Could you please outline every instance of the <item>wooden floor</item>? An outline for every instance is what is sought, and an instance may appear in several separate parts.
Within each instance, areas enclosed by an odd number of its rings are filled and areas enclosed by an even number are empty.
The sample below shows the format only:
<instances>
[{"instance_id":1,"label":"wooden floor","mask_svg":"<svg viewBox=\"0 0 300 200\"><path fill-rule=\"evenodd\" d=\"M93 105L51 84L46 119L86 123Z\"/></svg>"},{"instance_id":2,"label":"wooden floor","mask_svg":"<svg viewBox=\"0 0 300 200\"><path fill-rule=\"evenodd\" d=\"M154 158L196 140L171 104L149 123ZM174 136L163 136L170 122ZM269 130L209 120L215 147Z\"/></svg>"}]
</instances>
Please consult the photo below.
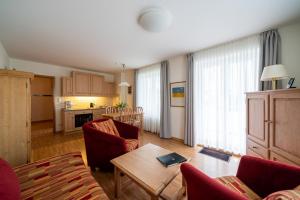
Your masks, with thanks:
<instances>
[{"instance_id":1,"label":"wooden floor","mask_svg":"<svg viewBox=\"0 0 300 200\"><path fill-rule=\"evenodd\" d=\"M42 137L46 135L50 135L53 134L54 127L54 123L53 120L47 120L49 121L36 122L32 122L31 125L31 138L34 139L40 137Z\"/></svg>"},{"instance_id":2,"label":"wooden floor","mask_svg":"<svg viewBox=\"0 0 300 200\"><path fill-rule=\"evenodd\" d=\"M227 175L235 175L239 161L238 157L232 157L229 163L198 153L198 151L202 148L198 147L193 148L185 146L182 142L171 139L161 139L157 136L153 134L145 132L141 138L141 144L153 143L162 147L192 158L191 163L211 177L215 177ZM51 156L60 155L69 152L80 151L86 164L86 155L83 135L80 131L76 133L71 135L55 134L47 134L42 137L37 137L32 140L32 161L34 161ZM146 200L150 199L147 193L125 176L122 179L121 199L126 200ZM114 199L114 181L113 172L106 172L96 171L93 175L98 182L103 188L111 200ZM177 193L181 186L181 174L179 174L162 193L162 197L165 199L177 199Z\"/></svg>"}]
</instances>

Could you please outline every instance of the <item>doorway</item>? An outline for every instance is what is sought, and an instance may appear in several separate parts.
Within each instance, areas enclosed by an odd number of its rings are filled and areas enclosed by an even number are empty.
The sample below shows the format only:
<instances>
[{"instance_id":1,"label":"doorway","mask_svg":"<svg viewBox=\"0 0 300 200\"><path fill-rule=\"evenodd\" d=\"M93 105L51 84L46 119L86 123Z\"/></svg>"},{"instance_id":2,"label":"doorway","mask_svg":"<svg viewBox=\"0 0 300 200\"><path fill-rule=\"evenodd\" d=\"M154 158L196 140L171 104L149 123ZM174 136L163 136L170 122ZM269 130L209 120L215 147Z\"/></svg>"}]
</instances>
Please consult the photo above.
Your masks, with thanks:
<instances>
[{"instance_id":1,"label":"doorway","mask_svg":"<svg viewBox=\"0 0 300 200\"><path fill-rule=\"evenodd\" d=\"M44 136L53 134L55 129L55 123L54 100L54 77L48 76L39 75L35 75L35 76L31 84L31 115L32 133L31 135L32 139Z\"/></svg>"}]
</instances>

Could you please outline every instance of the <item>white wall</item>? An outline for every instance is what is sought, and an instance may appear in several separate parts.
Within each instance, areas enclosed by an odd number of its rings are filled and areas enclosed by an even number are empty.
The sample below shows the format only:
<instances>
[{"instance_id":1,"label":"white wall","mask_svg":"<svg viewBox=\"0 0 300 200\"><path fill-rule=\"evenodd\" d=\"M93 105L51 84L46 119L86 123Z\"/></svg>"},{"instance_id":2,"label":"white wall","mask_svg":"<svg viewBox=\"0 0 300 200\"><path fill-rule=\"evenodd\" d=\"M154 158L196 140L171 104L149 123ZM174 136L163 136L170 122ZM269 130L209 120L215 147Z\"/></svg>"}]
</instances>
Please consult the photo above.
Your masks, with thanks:
<instances>
[{"instance_id":1,"label":"white wall","mask_svg":"<svg viewBox=\"0 0 300 200\"><path fill-rule=\"evenodd\" d=\"M293 86L300 87L300 22L280 27L278 29L281 36L282 52L282 63L286 66L287 70L291 77L296 77L295 82ZM170 70L170 83L175 82L186 81L186 73L187 63L185 55L169 58ZM185 112L184 108L176 107L171 107L171 131L172 137L178 138L180 139L184 139L184 124ZM285 80L283 84L286 86L287 80Z\"/></svg>"},{"instance_id":2,"label":"white wall","mask_svg":"<svg viewBox=\"0 0 300 200\"><path fill-rule=\"evenodd\" d=\"M187 62L186 57L187 56L183 55L182 56L178 56L173 58L168 59L170 68L169 73L170 83L175 82L187 81L186 80L186 76ZM184 139L184 128L185 112L185 108L183 107L171 107L171 131L172 137L182 139Z\"/></svg>"},{"instance_id":3,"label":"white wall","mask_svg":"<svg viewBox=\"0 0 300 200\"><path fill-rule=\"evenodd\" d=\"M4 68L9 66L9 58L6 51L1 42L0 40L0 68Z\"/></svg>"},{"instance_id":4,"label":"white wall","mask_svg":"<svg viewBox=\"0 0 300 200\"><path fill-rule=\"evenodd\" d=\"M290 76L296 78L295 81L294 86L300 87L300 22L297 23L285 26L282 27L278 29L281 37L282 51L282 64L284 64L285 65ZM283 85L286 86L286 80Z\"/></svg>"},{"instance_id":5,"label":"white wall","mask_svg":"<svg viewBox=\"0 0 300 200\"><path fill-rule=\"evenodd\" d=\"M55 105L56 131L61 131L62 129L61 113L61 109L63 106L63 100L61 96L61 77L68 76L70 76L72 71L78 71L89 72L91 71L84 70L80 70L73 68L54 65L42 63L35 62L11 58L10 61L10 66L15 69L21 71L31 72L35 74L40 75L54 76L55 78L54 95ZM104 76L106 81L113 82L115 77L111 74L105 73L99 73L91 72L97 74L102 75Z\"/></svg>"}]
</instances>

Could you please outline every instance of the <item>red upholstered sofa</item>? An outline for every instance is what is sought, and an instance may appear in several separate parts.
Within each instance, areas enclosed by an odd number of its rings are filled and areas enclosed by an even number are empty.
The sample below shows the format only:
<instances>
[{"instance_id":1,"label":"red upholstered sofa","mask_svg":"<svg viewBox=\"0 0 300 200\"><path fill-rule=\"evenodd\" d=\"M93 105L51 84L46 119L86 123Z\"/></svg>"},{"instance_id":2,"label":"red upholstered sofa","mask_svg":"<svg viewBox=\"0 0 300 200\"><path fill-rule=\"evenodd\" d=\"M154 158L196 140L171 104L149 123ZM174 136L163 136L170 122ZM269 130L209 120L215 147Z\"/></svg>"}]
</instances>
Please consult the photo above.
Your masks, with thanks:
<instances>
[{"instance_id":1,"label":"red upholstered sofa","mask_svg":"<svg viewBox=\"0 0 300 200\"><path fill-rule=\"evenodd\" d=\"M139 144L138 140L139 136L139 130L137 127L123 123L118 121L113 121L120 135L120 137L110 134L105 133L98 130L93 126L92 122L100 122L108 119L101 119L93 121L84 124L83 128L86 151L88 164L93 172L96 167L107 170L108 169L112 169L112 165L109 161L132 150L138 148Z\"/></svg>"},{"instance_id":2,"label":"red upholstered sofa","mask_svg":"<svg viewBox=\"0 0 300 200\"><path fill-rule=\"evenodd\" d=\"M187 163L181 165L181 170L187 185L187 190L188 200L235 200L256 199L260 199L264 198L270 194L282 190L291 190L300 185L300 167L291 166L277 162L244 155L241 159L236 177L229 177L213 179L209 177L191 165ZM255 193L258 196L251 198L245 196L244 192L249 192L249 190ZM226 184L226 180L235 180L230 184ZM229 185L236 187L235 189L231 188Z\"/></svg>"},{"instance_id":3,"label":"red upholstered sofa","mask_svg":"<svg viewBox=\"0 0 300 200\"><path fill-rule=\"evenodd\" d=\"M96 199L107 200L109 199L103 190L95 180L84 164L80 152L76 153L70 153L45 159L32 163L13 168L4 160L0 159L0 200L17 200L22 199L26 200L35 199L47 200L52 199Z\"/></svg>"}]
</instances>

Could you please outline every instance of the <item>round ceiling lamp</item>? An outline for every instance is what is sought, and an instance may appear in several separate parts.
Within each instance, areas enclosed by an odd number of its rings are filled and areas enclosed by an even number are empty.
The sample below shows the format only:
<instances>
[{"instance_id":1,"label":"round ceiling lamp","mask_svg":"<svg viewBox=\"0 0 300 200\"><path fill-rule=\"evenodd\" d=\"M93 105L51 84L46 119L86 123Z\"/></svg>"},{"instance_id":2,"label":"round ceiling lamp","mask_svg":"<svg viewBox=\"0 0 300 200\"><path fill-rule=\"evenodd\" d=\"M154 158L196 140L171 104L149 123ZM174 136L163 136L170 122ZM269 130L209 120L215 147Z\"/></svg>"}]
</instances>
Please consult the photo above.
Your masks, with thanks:
<instances>
[{"instance_id":1,"label":"round ceiling lamp","mask_svg":"<svg viewBox=\"0 0 300 200\"><path fill-rule=\"evenodd\" d=\"M168 10L161 8L157 7L153 7L145 10L141 13L139 17L138 22L145 30L152 32L161 32L169 28L172 23L172 15Z\"/></svg>"}]
</instances>

